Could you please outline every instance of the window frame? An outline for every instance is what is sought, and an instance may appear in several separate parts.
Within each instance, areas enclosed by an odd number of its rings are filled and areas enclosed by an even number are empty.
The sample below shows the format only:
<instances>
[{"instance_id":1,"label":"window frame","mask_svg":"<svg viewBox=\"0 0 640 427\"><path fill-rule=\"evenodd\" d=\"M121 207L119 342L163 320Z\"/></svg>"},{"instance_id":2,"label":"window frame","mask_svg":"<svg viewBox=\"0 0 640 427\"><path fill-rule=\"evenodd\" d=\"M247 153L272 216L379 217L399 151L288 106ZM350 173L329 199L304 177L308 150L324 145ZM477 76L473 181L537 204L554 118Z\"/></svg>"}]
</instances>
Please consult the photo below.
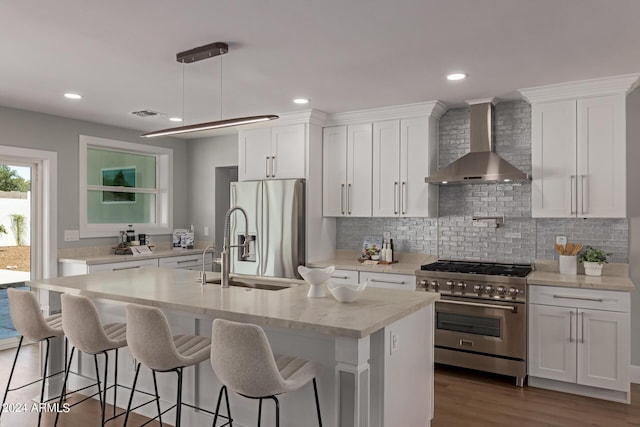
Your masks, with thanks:
<instances>
[{"instance_id":1,"label":"window frame","mask_svg":"<svg viewBox=\"0 0 640 427\"><path fill-rule=\"evenodd\" d=\"M168 148L127 142L84 135L79 135L79 226L80 238L107 237L119 236L119 230L125 230L130 223L90 224L87 220L87 192L106 188L119 192L151 193L156 195L155 210L156 223L137 223L132 224L137 233L142 233L154 235L163 234L171 234L173 227L173 150ZM115 151L152 156L156 157L156 189L118 187L108 187L91 185L87 185L87 156L89 148L111 151Z\"/></svg>"}]
</instances>

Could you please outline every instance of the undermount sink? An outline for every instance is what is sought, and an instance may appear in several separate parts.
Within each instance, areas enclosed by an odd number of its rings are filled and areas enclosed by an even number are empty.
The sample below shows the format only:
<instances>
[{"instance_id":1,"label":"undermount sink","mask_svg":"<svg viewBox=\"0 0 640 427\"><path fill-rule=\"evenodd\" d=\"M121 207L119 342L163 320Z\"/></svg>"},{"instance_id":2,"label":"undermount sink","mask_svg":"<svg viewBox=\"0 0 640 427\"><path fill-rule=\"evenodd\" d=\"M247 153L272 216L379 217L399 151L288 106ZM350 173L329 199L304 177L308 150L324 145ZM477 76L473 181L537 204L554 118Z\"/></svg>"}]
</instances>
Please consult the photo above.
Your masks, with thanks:
<instances>
[{"instance_id":1,"label":"undermount sink","mask_svg":"<svg viewBox=\"0 0 640 427\"><path fill-rule=\"evenodd\" d=\"M234 287L241 287L249 289L257 289L275 291L286 289L292 287L292 285L285 284L279 283L278 284L272 283L264 283L249 281L240 281L231 279L229 282L229 286ZM220 285L222 281L219 279L209 279L206 283Z\"/></svg>"}]
</instances>

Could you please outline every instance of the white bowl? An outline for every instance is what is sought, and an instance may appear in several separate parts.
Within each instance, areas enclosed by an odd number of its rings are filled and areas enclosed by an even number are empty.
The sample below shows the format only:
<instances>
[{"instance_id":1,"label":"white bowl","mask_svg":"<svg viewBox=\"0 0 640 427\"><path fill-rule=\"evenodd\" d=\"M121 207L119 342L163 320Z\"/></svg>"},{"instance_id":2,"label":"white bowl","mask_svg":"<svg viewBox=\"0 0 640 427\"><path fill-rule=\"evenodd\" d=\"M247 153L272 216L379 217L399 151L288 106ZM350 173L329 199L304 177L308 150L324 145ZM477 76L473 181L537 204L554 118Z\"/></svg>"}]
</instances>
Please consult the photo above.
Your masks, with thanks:
<instances>
[{"instance_id":1,"label":"white bowl","mask_svg":"<svg viewBox=\"0 0 640 427\"><path fill-rule=\"evenodd\" d=\"M308 283L313 286L320 285L324 283L330 279L335 269L335 266L330 266L323 269L313 269L300 265L298 267L298 271L304 280Z\"/></svg>"},{"instance_id":2,"label":"white bowl","mask_svg":"<svg viewBox=\"0 0 640 427\"><path fill-rule=\"evenodd\" d=\"M367 285L366 283L356 284L337 284L330 282L327 286L332 295L340 302L353 302L360 298L364 291Z\"/></svg>"}]
</instances>

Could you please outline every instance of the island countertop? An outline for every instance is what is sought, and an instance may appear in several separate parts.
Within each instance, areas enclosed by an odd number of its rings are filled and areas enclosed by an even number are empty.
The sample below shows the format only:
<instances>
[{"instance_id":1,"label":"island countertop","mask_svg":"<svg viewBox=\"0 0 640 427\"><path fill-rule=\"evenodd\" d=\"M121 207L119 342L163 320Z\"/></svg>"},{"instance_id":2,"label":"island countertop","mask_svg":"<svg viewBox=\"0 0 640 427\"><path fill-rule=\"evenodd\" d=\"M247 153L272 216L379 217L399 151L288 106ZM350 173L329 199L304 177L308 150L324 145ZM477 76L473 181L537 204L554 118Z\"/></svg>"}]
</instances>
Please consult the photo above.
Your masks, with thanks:
<instances>
[{"instance_id":1,"label":"island countertop","mask_svg":"<svg viewBox=\"0 0 640 427\"><path fill-rule=\"evenodd\" d=\"M220 318L269 326L318 332L326 335L362 338L436 301L440 295L436 293L420 293L374 288L367 288L360 299L352 303L340 303L329 294L324 298L307 298L309 286L296 280L272 279L274 283L294 284L289 288L276 291L236 287L222 288L218 285L210 284L203 286L197 282L199 272L187 270L162 268L142 268L137 269L28 281L28 286L39 289L87 296L91 298L105 299L127 303L135 303L167 309L188 312L205 317Z\"/></svg>"}]
</instances>

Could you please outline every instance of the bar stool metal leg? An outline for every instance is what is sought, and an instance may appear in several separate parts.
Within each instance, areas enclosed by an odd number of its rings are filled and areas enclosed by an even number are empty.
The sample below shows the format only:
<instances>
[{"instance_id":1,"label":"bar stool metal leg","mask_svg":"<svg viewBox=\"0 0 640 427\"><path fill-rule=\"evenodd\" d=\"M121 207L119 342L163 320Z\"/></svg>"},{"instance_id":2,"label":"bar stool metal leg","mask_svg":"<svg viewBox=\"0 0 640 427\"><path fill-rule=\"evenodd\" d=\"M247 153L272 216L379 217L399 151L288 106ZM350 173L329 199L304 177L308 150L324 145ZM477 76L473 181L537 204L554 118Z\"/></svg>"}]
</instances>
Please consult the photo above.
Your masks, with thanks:
<instances>
[{"instance_id":1,"label":"bar stool metal leg","mask_svg":"<svg viewBox=\"0 0 640 427\"><path fill-rule=\"evenodd\" d=\"M72 347L69 359L66 367L65 374L62 389L63 391L60 396L59 401L58 407L61 408L62 406L62 402L63 398L66 398L66 387L69 374L70 368L73 358L75 350L75 347ZM61 411L57 411L54 423L54 426L57 426L58 421Z\"/></svg>"},{"instance_id":2,"label":"bar stool metal leg","mask_svg":"<svg viewBox=\"0 0 640 427\"><path fill-rule=\"evenodd\" d=\"M258 427L260 427L261 426L261 422L262 406L263 399L261 397L259 400L258 423Z\"/></svg>"},{"instance_id":3,"label":"bar stool metal leg","mask_svg":"<svg viewBox=\"0 0 640 427\"><path fill-rule=\"evenodd\" d=\"M176 371L178 375L178 388L177 392L176 411L176 418L175 427L180 427L181 423L181 417L182 395L182 379L183 381L182 374L182 368L177 368Z\"/></svg>"},{"instance_id":4,"label":"bar stool metal leg","mask_svg":"<svg viewBox=\"0 0 640 427\"><path fill-rule=\"evenodd\" d=\"M97 358L97 354L93 354L94 360L94 362L96 378L97 380L98 394L100 401L100 406L102 407L103 400L102 399L102 394L101 383L99 374L99 370Z\"/></svg>"},{"instance_id":5,"label":"bar stool metal leg","mask_svg":"<svg viewBox=\"0 0 640 427\"><path fill-rule=\"evenodd\" d=\"M118 350L116 347L115 351L114 376L114 383L113 414L114 418L116 414L117 400L117 390L118 384L117 380L118 374ZM106 400L106 395L105 398Z\"/></svg>"},{"instance_id":6,"label":"bar stool metal leg","mask_svg":"<svg viewBox=\"0 0 640 427\"><path fill-rule=\"evenodd\" d=\"M158 417L160 425L162 426L163 425L161 415L163 414L161 413L160 400L158 390L156 374L155 370L152 370L153 380L154 384L154 388L156 400L156 404L158 413Z\"/></svg>"},{"instance_id":7,"label":"bar stool metal leg","mask_svg":"<svg viewBox=\"0 0 640 427\"><path fill-rule=\"evenodd\" d=\"M106 351L102 354L104 354L105 358L104 379L103 385L104 395L102 400L101 411L101 426L104 427L105 423L105 419L106 405L108 386L107 382L108 378L108 355ZM114 403L114 412L115 410L115 401Z\"/></svg>"},{"instance_id":8,"label":"bar stool metal leg","mask_svg":"<svg viewBox=\"0 0 640 427\"><path fill-rule=\"evenodd\" d=\"M19 342L11 370L10 375L8 379L7 385L2 402L2 406L0 408L0 416L1 416L6 400L10 387L11 382L15 368L18 358L22 345L24 337L22 336L21 335Z\"/></svg>"},{"instance_id":9,"label":"bar stool metal leg","mask_svg":"<svg viewBox=\"0 0 640 427\"><path fill-rule=\"evenodd\" d=\"M318 394L317 387L316 378L313 378L313 384L315 399L317 412L318 418L319 427L322 427L322 421L320 407Z\"/></svg>"},{"instance_id":10,"label":"bar stool metal leg","mask_svg":"<svg viewBox=\"0 0 640 427\"><path fill-rule=\"evenodd\" d=\"M126 427L130 412L136 385L141 365L141 363L138 363L136 369L130 395L126 413L123 425L123 427Z\"/></svg>"}]
</instances>

